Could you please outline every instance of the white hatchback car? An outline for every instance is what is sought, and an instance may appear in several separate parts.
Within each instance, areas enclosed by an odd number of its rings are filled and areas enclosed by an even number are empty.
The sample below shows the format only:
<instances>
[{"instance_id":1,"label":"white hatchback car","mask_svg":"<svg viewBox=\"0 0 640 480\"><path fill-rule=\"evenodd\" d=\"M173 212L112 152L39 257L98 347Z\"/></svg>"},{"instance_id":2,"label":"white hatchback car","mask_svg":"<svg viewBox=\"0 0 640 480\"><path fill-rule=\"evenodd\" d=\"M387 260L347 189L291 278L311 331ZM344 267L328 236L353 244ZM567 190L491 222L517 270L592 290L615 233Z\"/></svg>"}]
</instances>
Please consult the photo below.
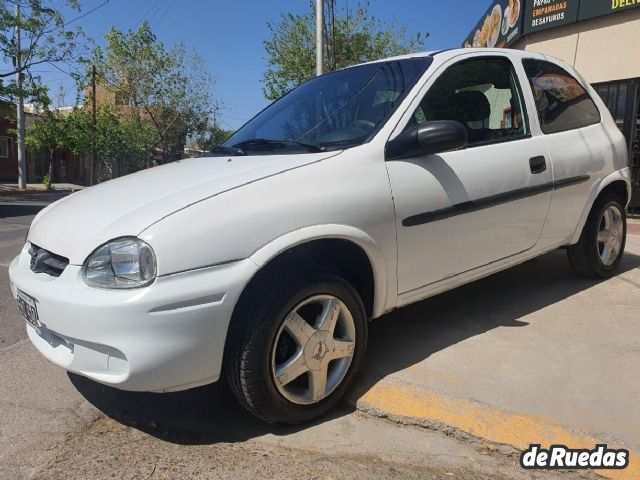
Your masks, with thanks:
<instances>
[{"instance_id":1,"label":"white hatchback car","mask_svg":"<svg viewBox=\"0 0 640 480\"><path fill-rule=\"evenodd\" d=\"M540 54L500 49L467 49L408 55L365 64L313 78L263 110L208 157L184 160L110 181L68 196L37 214L22 252L10 265L11 288L27 321L28 337L46 358L69 370L120 389L165 392L185 389L216 381L224 373L236 396L249 411L270 422L298 423L319 415L338 402L364 359L368 321L390 311L565 246L571 263L578 273L593 277L612 276L624 250L626 230L625 209L631 195L626 143L600 97L569 65Z\"/></svg>"}]
</instances>

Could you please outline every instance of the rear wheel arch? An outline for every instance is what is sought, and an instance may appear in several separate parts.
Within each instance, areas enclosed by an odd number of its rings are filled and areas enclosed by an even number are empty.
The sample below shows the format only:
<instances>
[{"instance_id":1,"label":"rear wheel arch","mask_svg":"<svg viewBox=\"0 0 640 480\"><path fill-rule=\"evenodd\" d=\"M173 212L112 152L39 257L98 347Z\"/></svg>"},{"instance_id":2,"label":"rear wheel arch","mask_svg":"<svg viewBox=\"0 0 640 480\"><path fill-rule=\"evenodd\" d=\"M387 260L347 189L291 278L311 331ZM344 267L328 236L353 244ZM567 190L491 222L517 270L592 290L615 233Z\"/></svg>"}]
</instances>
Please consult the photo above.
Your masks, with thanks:
<instances>
[{"instance_id":1,"label":"rear wheel arch","mask_svg":"<svg viewBox=\"0 0 640 480\"><path fill-rule=\"evenodd\" d=\"M631 197L631 190L630 173L628 168L622 170L616 171L604 178L592 192L580 218L579 222L572 238L569 244L572 245L578 242L589 215L599 199L611 192L615 193L621 200L621 204L625 208L627 207Z\"/></svg>"},{"instance_id":2,"label":"rear wheel arch","mask_svg":"<svg viewBox=\"0 0 640 480\"><path fill-rule=\"evenodd\" d=\"M578 242L568 247L567 251L570 263L576 273L583 277L600 279L611 277L615 272L623 256L626 241L626 220L625 209L620 192L616 192L615 185L610 188L604 189L596 199L591 210Z\"/></svg>"},{"instance_id":3,"label":"rear wheel arch","mask_svg":"<svg viewBox=\"0 0 640 480\"><path fill-rule=\"evenodd\" d=\"M629 186L625 181L621 180L616 180L603 187L596 198L596 200L605 195L611 192L615 193L620 199L623 207L627 207L630 197Z\"/></svg>"}]
</instances>

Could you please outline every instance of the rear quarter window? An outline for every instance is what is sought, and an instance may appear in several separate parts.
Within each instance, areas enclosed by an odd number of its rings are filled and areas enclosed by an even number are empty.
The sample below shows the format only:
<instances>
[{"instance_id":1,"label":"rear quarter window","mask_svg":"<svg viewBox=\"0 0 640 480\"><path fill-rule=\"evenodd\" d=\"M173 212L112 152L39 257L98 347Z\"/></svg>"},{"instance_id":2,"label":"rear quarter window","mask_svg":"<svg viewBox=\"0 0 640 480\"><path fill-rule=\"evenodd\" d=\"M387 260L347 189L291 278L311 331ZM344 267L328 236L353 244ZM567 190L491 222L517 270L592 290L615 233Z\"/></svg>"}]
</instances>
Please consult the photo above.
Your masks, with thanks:
<instances>
[{"instance_id":1,"label":"rear quarter window","mask_svg":"<svg viewBox=\"0 0 640 480\"><path fill-rule=\"evenodd\" d=\"M561 67L552 63L533 59L524 59L523 64L531 86L542 131L546 134L551 134L580 128L600 122L600 114L594 102L579 82L571 74Z\"/></svg>"}]
</instances>

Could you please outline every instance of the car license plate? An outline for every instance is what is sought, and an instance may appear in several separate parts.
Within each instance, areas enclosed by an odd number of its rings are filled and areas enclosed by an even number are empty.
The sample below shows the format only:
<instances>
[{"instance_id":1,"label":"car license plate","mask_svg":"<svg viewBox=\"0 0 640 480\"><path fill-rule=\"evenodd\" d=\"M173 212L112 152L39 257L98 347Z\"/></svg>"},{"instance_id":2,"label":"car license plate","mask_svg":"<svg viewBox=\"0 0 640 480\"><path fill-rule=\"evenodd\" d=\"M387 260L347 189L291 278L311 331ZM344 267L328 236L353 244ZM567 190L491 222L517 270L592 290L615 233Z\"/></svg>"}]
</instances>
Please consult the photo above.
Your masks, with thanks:
<instances>
[{"instance_id":1,"label":"car license plate","mask_svg":"<svg viewBox=\"0 0 640 480\"><path fill-rule=\"evenodd\" d=\"M20 312L25 318L29 323L37 329L40 329L41 325L38 315L37 306L37 300L29 295L25 293L20 290L17 290L17 300Z\"/></svg>"}]
</instances>

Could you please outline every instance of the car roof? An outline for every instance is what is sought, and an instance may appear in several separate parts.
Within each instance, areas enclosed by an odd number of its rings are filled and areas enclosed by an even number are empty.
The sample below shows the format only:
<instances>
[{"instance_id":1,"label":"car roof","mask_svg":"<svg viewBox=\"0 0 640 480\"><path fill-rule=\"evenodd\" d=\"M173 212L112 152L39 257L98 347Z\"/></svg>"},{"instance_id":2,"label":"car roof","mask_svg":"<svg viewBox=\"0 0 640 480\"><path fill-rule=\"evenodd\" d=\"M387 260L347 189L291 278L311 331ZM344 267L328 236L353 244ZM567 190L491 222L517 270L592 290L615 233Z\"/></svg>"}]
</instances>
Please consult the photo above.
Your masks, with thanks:
<instances>
[{"instance_id":1,"label":"car roof","mask_svg":"<svg viewBox=\"0 0 640 480\"><path fill-rule=\"evenodd\" d=\"M506 53L517 58L530 57L544 58L548 56L533 52L515 49L501 48L453 48L451 49L417 52L389 57L383 58L378 60L362 63L361 65L383 62L393 60L398 60L425 57L433 57L437 56L444 59L452 58L465 53L481 53L486 55L497 54L504 54Z\"/></svg>"},{"instance_id":2,"label":"car roof","mask_svg":"<svg viewBox=\"0 0 640 480\"><path fill-rule=\"evenodd\" d=\"M457 48L442 50L418 52L389 57L369 62L365 62L359 65L373 64L382 62L415 58L431 57L443 62L462 54L477 53L485 55L500 54L504 55L505 53L516 59L531 58L543 59L560 65L564 67L571 67L561 59L551 56L529 51L505 48L486 48Z\"/></svg>"}]
</instances>

